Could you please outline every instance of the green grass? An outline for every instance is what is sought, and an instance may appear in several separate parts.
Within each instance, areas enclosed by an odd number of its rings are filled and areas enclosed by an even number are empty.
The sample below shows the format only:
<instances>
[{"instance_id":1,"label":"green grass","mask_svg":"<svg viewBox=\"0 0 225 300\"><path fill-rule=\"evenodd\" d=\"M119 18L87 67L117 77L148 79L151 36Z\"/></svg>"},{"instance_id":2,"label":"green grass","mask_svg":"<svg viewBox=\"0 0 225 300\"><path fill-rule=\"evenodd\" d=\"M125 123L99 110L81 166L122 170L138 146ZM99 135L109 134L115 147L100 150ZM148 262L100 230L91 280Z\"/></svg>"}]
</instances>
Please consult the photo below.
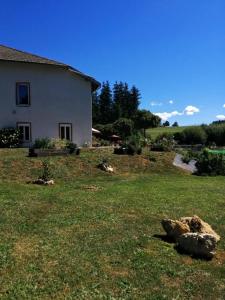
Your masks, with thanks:
<instances>
[{"instance_id":1,"label":"green grass","mask_svg":"<svg viewBox=\"0 0 225 300\"><path fill-rule=\"evenodd\" d=\"M224 277L225 271L225 215L224 204L225 186L223 177L202 177L192 176L172 166L173 153L152 153L149 160L149 154L133 157L112 155L110 150L94 151L83 151L79 157L54 157L49 159L56 183L52 187L37 186L25 182L38 176L41 160L25 157L25 150L19 150L0 150L0 299L7 299L217 299L224 299L225 291ZM165 242L155 236L163 233L160 222L163 217L175 218L194 214L198 215L213 225L213 227L222 237L216 256L212 261L197 260L176 252L174 245ZM110 175L95 168L102 157L107 157L116 169L116 174Z\"/></svg>"},{"instance_id":2,"label":"green grass","mask_svg":"<svg viewBox=\"0 0 225 300\"><path fill-rule=\"evenodd\" d=\"M179 127L163 127L151 128L147 130L147 135L150 135L153 140L155 140L156 139L158 135L160 135L164 133L169 133L173 134L177 132L181 132L186 128L189 126L181 126Z\"/></svg>"}]
</instances>

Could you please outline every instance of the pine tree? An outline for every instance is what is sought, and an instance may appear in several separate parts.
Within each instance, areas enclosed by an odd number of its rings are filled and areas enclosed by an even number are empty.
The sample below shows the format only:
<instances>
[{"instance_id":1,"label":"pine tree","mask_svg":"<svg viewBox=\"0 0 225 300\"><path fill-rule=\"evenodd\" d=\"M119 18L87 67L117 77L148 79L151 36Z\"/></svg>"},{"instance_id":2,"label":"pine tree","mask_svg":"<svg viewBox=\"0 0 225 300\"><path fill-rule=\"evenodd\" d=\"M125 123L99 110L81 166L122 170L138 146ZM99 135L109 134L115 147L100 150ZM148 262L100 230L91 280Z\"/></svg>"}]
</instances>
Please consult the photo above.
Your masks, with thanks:
<instances>
[{"instance_id":1,"label":"pine tree","mask_svg":"<svg viewBox=\"0 0 225 300\"><path fill-rule=\"evenodd\" d=\"M110 87L110 85L108 81L104 82L103 81L102 88L99 98L99 106L100 118L99 123L103 124L107 124L111 122L112 120L112 93Z\"/></svg>"},{"instance_id":2,"label":"pine tree","mask_svg":"<svg viewBox=\"0 0 225 300\"><path fill-rule=\"evenodd\" d=\"M122 111L121 100L123 96L123 84L121 81L120 83L116 82L115 83L113 87L113 121L115 121L122 117Z\"/></svg>"},{"instance_id":3,"label":"pine tree","mask_svg":"<svg viewBox=\"0 0 225 300\"><path fill-rule=\"evenodd\" d=\"M136 114L140 103L141 95L138 89L134 86L133 85L130 91L129 103L127 107L128 111L128 117L129 115L132 119Z\"/></svg>"},{"instance_id":4,"label":"pine tree","mask_svg":"<svg viewBox=\"0 0 225 300\"><path fill-rule=\"evenodd\" d=\"M96 91L92 93L92 120L93 124L98 124L100 119L99 102L99 96L97 92L98 91Z\"/></svg>"}]
</instances>

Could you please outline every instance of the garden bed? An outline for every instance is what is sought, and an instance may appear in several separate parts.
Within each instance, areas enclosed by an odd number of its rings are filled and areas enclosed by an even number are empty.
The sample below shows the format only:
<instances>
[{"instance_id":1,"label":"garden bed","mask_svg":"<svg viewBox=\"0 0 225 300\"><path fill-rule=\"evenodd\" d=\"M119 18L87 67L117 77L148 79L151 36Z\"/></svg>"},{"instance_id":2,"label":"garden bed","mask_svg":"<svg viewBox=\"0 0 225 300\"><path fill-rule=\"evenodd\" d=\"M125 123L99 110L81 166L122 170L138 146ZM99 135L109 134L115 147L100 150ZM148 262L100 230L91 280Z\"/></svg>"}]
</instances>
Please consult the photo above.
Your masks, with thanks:
<instances>
[{"instance_id":1,"label":"garden bed","mask_svg":"<svg viewBox=\"0 0 225 300\"><path fill-rule=\"evenodd\" d=\"M78 155L80 154L80 149L78 148L73 151L72 154L70 149L37 149L31 148L30 147L28 156L31 157L38 157L55 156L62 156L69 155L73 154Z\"/></svg>"}]
</instances>

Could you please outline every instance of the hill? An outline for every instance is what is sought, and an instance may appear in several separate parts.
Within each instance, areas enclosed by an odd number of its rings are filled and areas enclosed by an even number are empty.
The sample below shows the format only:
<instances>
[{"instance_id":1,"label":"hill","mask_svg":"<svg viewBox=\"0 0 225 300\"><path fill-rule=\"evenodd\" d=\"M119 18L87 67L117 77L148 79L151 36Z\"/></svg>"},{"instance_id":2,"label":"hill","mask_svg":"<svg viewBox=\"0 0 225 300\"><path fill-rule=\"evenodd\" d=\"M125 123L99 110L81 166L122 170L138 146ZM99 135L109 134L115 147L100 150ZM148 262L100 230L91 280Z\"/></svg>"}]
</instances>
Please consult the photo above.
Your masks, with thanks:
<instances>
[{"instance_id":1,"label":"hill","mask_svg":"<svg viewBox=\"0 0 225 300\"><path fill-rule=\"evenodd\" d=\"M189 126L181 126L179 127L164 127L150 128L146 131L148 136L150 135L150 137L154 140L155 140L157 136L162 134L165 133L169 133L174 134L174 133L183 131L184 129L188 127Z\"/></svg>"}]
</instances>

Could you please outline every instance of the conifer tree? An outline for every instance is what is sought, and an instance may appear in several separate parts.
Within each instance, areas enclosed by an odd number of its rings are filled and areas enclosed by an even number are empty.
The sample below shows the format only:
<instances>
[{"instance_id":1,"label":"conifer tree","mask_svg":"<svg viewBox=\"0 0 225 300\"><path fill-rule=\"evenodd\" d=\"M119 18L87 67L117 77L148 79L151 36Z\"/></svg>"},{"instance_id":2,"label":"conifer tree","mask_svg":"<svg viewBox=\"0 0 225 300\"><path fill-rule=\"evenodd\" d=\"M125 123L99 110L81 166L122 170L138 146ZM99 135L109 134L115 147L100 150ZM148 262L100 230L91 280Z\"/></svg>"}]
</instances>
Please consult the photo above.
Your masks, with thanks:
<instances>
[{"instance_id":1,"label":"conifer tree","mask_svg":"<svg viewBox=\"0 0 225 300\"><path fill-rule=\"evenodd\" d=\"M102 124L107 124L111 122L112 120L112 93L110 87L110 85L108 81L104 82L103 81L102 88L99 98L99 108L100 118L99 123Z\"/></svg>"},{"instance_id":2,"label":"conifer tree","mask_svg":"<svg viewBox=\"0 0 225 300\"><path fill-rule=\"evenodd\" d=\"M98 124L100 119L99 102L99 96L97 92L98 91L96 91L92 93L92 120L93 124Z\"/></svg>"}]
</instances>

